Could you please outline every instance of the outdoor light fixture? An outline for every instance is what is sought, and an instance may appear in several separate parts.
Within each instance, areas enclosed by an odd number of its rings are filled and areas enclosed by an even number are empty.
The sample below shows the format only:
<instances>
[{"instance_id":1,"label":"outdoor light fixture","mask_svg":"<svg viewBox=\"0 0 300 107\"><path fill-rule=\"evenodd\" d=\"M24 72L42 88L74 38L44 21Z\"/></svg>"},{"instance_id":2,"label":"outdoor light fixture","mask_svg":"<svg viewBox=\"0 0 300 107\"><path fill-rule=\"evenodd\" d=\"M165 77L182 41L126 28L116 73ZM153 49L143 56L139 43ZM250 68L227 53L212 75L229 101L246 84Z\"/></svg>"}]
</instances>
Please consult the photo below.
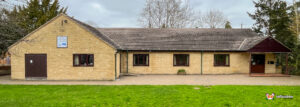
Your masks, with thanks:
<instances>
[{"instance_id":1,"label":"outdoor light fixture","mask_svg":"<svg viewBox=\"0 0 300 107\"><path fill-rule=\"evenodd\" d=\"M68 23L68 20L62 20L61 25L63 26L64 23Z\"/></svg>"}]
</instances>

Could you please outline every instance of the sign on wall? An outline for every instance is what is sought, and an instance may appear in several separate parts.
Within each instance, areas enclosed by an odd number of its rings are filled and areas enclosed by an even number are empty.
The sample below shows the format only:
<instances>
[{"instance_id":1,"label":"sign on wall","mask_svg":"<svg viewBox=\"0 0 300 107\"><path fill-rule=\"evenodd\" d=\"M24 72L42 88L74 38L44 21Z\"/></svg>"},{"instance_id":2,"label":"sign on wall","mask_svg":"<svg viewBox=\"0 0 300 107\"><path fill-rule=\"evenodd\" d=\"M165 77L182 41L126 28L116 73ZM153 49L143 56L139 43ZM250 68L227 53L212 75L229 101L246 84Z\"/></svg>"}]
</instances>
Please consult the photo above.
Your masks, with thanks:
<instances>
[{"instance_id":1,"label":"sign on wall","mask_svg":"<svg viewBox=\"0 0 300 107\"><path fill-rule=\"evenodd\" d=\"M68 46L68 40L67 36L57 36L57 47L60 48L67 48Z\"/></svg>"}]
</instances>

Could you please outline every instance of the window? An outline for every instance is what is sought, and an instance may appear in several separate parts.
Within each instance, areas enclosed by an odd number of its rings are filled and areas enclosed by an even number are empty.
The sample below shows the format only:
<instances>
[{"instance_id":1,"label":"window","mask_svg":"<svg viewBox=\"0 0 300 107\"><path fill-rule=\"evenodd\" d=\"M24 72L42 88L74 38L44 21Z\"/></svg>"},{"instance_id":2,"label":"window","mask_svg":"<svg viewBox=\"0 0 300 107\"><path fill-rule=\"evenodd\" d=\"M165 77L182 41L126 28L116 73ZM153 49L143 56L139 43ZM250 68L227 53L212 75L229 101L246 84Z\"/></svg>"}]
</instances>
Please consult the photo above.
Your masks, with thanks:
<instances>
[{"instance_id":1,"label":"window","mask_svg":"<svg viewBox=\"0 0 300 107\"><path fill-rule=\"evenodd\" d=\"M229 54L215 54L214 57L214 66L230 66L229 59Z\"/></svg>"},{"instance_id":2,"label":"window","mask_svg":"<svg viewBox=\"0 0 300 107\"><path fill-rule=\"evenodd\" d=\"M136 66L149 66L149 54L134 54L133 57L133 65Z\"/></svg>"},{"instance_id":3,"label":"window","mask_svg":"<svg viewBox=\"0 0 300 107\"><path fill-rule=\"evenodd\" d=\"M94 66L94 55L92 54L73 54L73 66Z\"/></svg>"},{"instance_id":4,"label":"window","mask_svg":"<svg viewBox=\"0 0 300 107\"><path fill-rule=\"evenodd\" d=\"M187 54L174 54L173 61L173 65L176 66L189 66L189 55Z\"/></svg>"}]
</instances>

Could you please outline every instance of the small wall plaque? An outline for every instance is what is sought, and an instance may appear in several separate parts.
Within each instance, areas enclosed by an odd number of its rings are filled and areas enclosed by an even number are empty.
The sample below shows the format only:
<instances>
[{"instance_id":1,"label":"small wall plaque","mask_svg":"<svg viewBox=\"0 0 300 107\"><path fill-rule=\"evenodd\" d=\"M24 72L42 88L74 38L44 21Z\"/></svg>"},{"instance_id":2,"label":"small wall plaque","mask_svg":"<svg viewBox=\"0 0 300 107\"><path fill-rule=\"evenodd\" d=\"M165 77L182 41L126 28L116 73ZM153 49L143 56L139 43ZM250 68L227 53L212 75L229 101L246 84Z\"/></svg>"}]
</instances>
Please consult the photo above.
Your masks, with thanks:
<instances>
[{"instance_id":1,"label":"small wall plaque","mask_svg":"<svg viewBox=\"0 0 300 107\"><path fill-rule=\"evenodd\" d=\"M67 36L57 36L57 48L67 48L68 46L68 40Z\"/></svg>"}]
</instances>

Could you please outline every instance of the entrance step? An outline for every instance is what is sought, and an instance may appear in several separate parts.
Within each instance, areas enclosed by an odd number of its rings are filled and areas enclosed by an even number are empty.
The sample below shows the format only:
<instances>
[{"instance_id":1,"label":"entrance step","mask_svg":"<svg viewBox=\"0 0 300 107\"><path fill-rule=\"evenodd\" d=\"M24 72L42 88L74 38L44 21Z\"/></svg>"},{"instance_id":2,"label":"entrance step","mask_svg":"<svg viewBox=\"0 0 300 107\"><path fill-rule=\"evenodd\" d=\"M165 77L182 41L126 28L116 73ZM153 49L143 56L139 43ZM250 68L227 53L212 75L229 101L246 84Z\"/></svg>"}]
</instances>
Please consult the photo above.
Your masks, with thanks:
<instances>
[{"instance_id":1,"label":"entrance step","mask_svg":"<svg viewBox=\"0 0 300 107\"><path fill-rule=\"evenodd\" d=\"M26 80L47 80L47 78L45 77L27 77Z\"/></svg>"},{"instance_id":2,"label":"entrance step","mask_svg":"<svg viewBox=\"0 0 300 107\"><path fill-rule=\"evenodd\" d=\"M137 74L127 73L122 73L119 75L124 76L137 76Z\"/></svg>"},{"instance_id":3,"label":"entrance step","mask_svg":"<svg viewBox=\"0 0 300 107\"><path fill-rule=\"evenodd\" d=\"M290 77L290 75L282 74L276 74L272 73L268 74L262 73L252 73L251 72L250 77Z\"/></svg>"}]
</instances>

